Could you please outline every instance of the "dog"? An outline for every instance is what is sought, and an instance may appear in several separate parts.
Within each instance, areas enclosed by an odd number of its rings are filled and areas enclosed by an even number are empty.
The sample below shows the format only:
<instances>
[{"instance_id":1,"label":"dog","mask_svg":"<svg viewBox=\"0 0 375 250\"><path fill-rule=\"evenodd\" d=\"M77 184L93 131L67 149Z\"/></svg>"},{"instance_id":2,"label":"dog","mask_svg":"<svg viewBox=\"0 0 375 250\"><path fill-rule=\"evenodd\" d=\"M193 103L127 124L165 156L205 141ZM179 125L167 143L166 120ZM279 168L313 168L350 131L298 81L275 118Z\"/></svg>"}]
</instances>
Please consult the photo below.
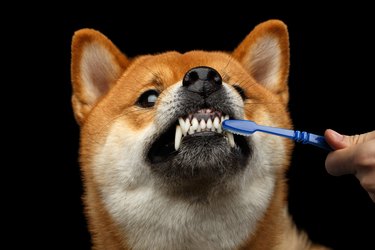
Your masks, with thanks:
<instances>
[{"instance_id":1,"label":"dog","mask_svg":"<svg viewBox=\"0 0 375 250\"><path fill-rule=\"evenodd\" d=\"M72 39L71 77L72 81L72 107L81 131L80 146L80 163L84 188L83 202L94 249L200 249L204 250L219 249L265 249L280 250L329 249L311 241L306 233L298 229L288 213L286 172L289 166L294 145L291 140L261 133L246 137L223 131L221 124L226 119L248 119L264 125L288 128L292 128L292 123L287 106L289 97L288 80L290 58L288 31L286 24L280 20L268 20L257 25L232 52L195 50L184 53L170 51L158 54L127 57L104 34L92 29L81 29L75 32Z\"/></svg>"}]
</instances>

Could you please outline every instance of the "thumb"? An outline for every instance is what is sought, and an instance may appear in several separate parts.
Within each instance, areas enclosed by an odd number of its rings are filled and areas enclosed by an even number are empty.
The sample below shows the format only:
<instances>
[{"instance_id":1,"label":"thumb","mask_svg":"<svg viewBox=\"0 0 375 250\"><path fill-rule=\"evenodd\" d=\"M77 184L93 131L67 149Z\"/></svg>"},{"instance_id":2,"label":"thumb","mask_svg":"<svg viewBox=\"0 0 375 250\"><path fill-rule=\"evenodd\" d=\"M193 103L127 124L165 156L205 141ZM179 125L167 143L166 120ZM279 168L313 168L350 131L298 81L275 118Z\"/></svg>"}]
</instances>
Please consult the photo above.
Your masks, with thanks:
<instances>
[{"instance_id":1,"label":"thumb","mask_svg":"<svg viewBox=\"0 0 375 250\"><path fill-rule=\"evenodd\" d=\"M370 132L362 134L349 136L340 134L337 132L331 129L327 129L324 134L325 138L327 142L333 149L338 150L336 149L341 149L357 144L362 143L371 139L375 139L375 131Z\"/></svg>"},{"instance_id":2,"label":"thumb","mask_svg":"<svg viewBox=\"0 0 375 250\"><path fill-rule=\"evenodd\" d=\"M345 148L351 145L350 142L349 136L347 136L340 134L337 132L331 129L327 129L324 134L326 140L329 145L335 150Z\"/></svg>"},{"instance_id":3,"label":"thumb","mask_svg":"<svg viewBox=\"0 0 375 250\"><path fill-rule=\"evenodd\" d=\"M375 129L374 131L358 135L349 136L347 135L342 135L331 129L327 129L324 134L325 138L327 142L334 150L328 154L325 164L328 172L333 175L354 174L357 170L357 164L353 163L357 153L358 154L358 150L359 146L355 145L360 144L375 139Z\"/></svg>"}]
</instances>

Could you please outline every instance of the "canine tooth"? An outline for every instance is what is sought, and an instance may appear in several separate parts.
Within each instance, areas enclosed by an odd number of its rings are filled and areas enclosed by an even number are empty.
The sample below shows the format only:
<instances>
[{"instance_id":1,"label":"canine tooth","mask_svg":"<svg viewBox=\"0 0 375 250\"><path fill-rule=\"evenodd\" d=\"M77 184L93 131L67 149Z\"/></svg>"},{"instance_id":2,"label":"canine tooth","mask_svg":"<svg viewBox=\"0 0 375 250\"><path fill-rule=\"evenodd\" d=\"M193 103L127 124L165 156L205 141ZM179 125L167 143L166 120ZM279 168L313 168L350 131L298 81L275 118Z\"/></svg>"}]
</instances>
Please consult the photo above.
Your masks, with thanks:
<instances>
[{"instance_id":1,"label":"canine tooth","mask_svg":"<svg viewBox=\"0 0 375 250\"><path fill-rule=\"evenodd\" d=\"M182 137L182 130L180 126L178 125L176 126L175 139L175 150L177 151L179 148L181 143Z\"/></svg>"},{"instance_id":2,"label":"canine tooth","mask_svg":"<svg viewBox=\"0 0 375 250\"><path fill-rule=\"evenodd\" d=\"M224 120L228 120L229 119L229 115L225 115Z\"/></svg>"},{"instance_id":3,"label":"canine tooth","mask_svg":"<svg viewBox=\"0 0 375 250\"><path fill-rule=\"evenodd\" d=\"M192 121L191 124L192 122L191 128L192 126L193 130L197 130L197 129L199 125L198 120L195 118L194 117Z\"/></svg>"},{"instance_id":4,"label":"canine tooth","mask_svg":"<svg viewBox=\"0 0 375 250\"><path fill-rule=\"evenodd\" d=\"M206 123L204 119L203 118L200 122L200 126L201 130L204 130L206 127Z\"/></svg>"},{"instance_id":5,"label":"canine tooth","mask_svg":"<svg viewBox=\"0 0 375 250\"><path fill-rule=\"evenodd\" d=\"M211 129L213 124L212 125L212 121L210 117L207 121L206 127L209 129Z\"/></svg>"},{"instance_id":6,"label":"canine tooth","mask_svg":"<svg viewBox=\"0 0 375 250\"><path fill-rule=\"evenodd\" d=\"M221 119L221 124L224 120L224 116L221 116L220 121Z\"/></svg>"},{"instance_id":7,"label":"canine tooth","mask_svg":"<svg viewBox=\"0 0 375 250\"><path fill-rule=\"evenodd\" d=\"M228 132L226 132L226 137L227 135L228 141L229 143L232 148L235 146L234 137L232 133Z\"/></svg>"}]
</instances>

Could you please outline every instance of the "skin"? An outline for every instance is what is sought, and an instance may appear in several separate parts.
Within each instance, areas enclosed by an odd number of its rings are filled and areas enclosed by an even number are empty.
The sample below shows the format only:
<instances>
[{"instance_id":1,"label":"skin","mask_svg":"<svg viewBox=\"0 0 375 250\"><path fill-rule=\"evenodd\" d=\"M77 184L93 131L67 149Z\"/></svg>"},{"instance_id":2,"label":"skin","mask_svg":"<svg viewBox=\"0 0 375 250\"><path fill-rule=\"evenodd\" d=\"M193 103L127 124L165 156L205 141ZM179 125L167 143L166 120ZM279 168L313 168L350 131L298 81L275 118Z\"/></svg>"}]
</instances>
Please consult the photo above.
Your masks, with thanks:
<instances>
[{"instance_id":1,"label":"skin","mask_svg":"<svg viewBox=\"0 0 375 250\"><path fill-rule=\"evenodd\" d=\"M337 176L348 174L354 174L362 186L368 193L373 202L375 203L375 130L364 134L348 136L349 135L343 135L331 129L327 129L324 135L329 145L335 150L328 154L325 164L327 172L332 175Z\"/></svg>"}]
</instances>

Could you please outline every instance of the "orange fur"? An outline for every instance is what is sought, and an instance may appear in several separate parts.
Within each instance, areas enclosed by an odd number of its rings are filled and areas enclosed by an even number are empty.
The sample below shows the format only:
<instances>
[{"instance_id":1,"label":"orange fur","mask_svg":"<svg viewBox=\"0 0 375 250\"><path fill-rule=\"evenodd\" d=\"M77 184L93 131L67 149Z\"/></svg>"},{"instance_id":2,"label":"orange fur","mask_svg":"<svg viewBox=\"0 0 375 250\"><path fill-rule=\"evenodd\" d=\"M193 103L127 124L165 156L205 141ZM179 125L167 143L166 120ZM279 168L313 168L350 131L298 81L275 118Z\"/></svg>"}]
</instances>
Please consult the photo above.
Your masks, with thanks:
<instances>
[{"instance_id":1,"label":"orange fur","mask_svg":"<svg viewBox=\"0 0 375 250\"><path fill-rule=\"evenodd\" d=\"M287 110L288 94L287 78L289 71L289 48L287 28L281 21L271 20L257 26L239 45L232 53L218 52L193 51L182 54L174 51L155 55L145 55L130 59L123 54L102 34L89 28L75 32L72 43L72 77L73 93L72 102L76 119L81 127L81 138L80 159L85 191L84 200L86 214L95 249L131 249L127 235L116 222L104 204L104 198L100 187L111 181L105 176L98 175L92 168L95 159L106 142L114 124L121 124L124 129L138 133L154 122L156 112L154 108L142 109L134 105L141 93L150 88L158 90L161 94L156 105L167 89L181 80L188 70L197 66L208 66L217 70L222 76L224 81L230 84L239 83L248 98L244 104L244 115L246 119L252 119L260 123L292 128L292 124ZM269 249L280 250L295 246L293 249L321 249L311 243L303 232L298 232L287 214L287 187L283 176L289 165L293 144L285 138L282 142L285 153L275 174L276 181L271 201L258 224L254 233L247 238L237 249ZM267 65L262 65L273 56L266 51L259 54L263 49L255 47L263 40L268 38L265 46L270 46L270 50L280 51L279 60L274 64L280 68L269 76ZM278 142L270 141L269 144L277 146ZM92 83L86 83L87 79L92 79Z\"/></svg>"}]
</instances>

